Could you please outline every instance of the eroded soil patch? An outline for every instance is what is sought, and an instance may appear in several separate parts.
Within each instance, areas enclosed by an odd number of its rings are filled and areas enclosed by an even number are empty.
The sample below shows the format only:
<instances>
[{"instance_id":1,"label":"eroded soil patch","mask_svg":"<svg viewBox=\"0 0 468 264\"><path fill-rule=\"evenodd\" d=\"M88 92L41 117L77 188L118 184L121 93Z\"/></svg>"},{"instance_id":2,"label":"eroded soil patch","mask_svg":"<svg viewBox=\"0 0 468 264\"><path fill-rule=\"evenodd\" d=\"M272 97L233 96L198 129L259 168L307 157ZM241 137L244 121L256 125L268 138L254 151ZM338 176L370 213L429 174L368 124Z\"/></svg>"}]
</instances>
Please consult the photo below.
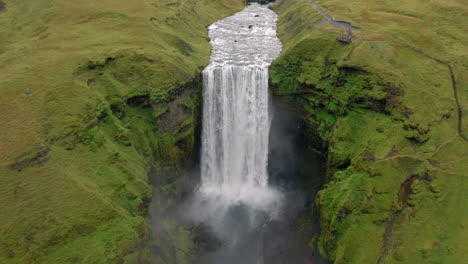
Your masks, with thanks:
<instances>
[{"instance_id":1,"label":"eroded soil patch","mask_svg":"<svg viewBox=\"0 0 468 264\"><path fill-rule=\"evenodd\" d=\"M390 249L391 243L390 244L394 225L398 217L399 216L395 214L390 220L387 224L385 229L382 247L381 248L381 252L377 264L383 264L383 261L386 255L387 256ZM421 178L419 175L413 175L401 184L398 196L399 201L402 207L402 210L408 207L408 203L411 193L412 193L411 188L412 184L417 180Z\"/></svg>"}]
</instances>

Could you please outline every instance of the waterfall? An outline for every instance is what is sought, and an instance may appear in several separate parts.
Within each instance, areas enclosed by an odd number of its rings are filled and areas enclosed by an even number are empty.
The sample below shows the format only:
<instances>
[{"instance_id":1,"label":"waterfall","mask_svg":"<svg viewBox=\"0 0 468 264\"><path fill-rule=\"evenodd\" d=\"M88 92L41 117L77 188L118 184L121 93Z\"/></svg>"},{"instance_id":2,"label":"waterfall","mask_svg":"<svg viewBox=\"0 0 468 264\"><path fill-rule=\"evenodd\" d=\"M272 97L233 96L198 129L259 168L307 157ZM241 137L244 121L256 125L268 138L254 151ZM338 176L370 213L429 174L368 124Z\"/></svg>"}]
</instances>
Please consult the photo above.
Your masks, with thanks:
<instances>
[{"instance_id":1,"label":"waterfall","mask_svg":"<svg viewBox=\"0 0 468 264\"><path fill-rule=\"evenodd\" d=\"M268 188L268 147L271 118L269 111L268 67L281 51L281 44L276 35L276 14L265 6L252 4L237 14L214 23L209 28L209 35L211 40L212 52L210 63L203 72L204 89L203 94L203 104L202 156L201 169L202 181L200 191L208 195L214 196L229 203L241 202L250 205L263 205L276 197L274 191Z\"/></svg>"},{"instance_id":2,"label":"waterfall","mask_svg":"<svg viewBox=\"0 0 468 264\"><path fill-rule=\"evenodd\" d=\"M204 104L202 168L203 185L215 188L225 186L231 188L237 188L243 185L265 187L267 183L267 156L270 119L268 111L268 74L266 69L254 67L228 65L221 67L209 67L204 72Z\"/></svg>"},{"instance_id":3,"label":"waterfall","mask_svg":"<svg viewBox=\"0 0 468 264\"><path fill-rule=\"evenodd\" d=\"M204 264L215 264L219 263L232 264L263 264L264 238L263 234L267 221L279 219L284 200L284 193L268 185L268 159L270 127L272 119L270 111L270 103L268 81L268 68L272 61L279 56L282 46L276 35L276 27L277 15L266 6L251 4L239 13L216 22L209 27L209 34L212 50L210 64L203 70L203 113L201 171L201 185L183 210L190 221L208 227L209 231L222 241L222 245L214 251L206 252L197 263Z\"/></svg>"},{"instance_id":4,"label":"waterfall","mask_svg":"<svg viewBox=\"0 0 468 264\"><path fill-rule=\"evenodd\" d=\"M296 251L296 246L301 245L303 237L295 234L295 220L300 210L304 210L305 199L298 190L278 181L279 178L294 178L296 172L291 151L295 150L291 141L295 132L278 132L278 116L273 120L271 113L268 82L268 68L272 61L279 56L282 46L276 35L276 14L266 6L251 4L242 11L232 16L216 22L209 27L209 35L212 47L210 64L203 70L203 113L201 171L201 184L194 194L180 210L190 223L205 228L209 232L204 241L219 245L204 251L194 264L255 264L278 263L310 263L310 248L305 244L303 252ZM274 141L269 140L271 122L275 121L275 131L271 134ZM268 166L269 151L273 151L274 155L269 156L278 163ZM270 186L268 172L270 167L272 179Z\"/></svg>"}]
</instances>

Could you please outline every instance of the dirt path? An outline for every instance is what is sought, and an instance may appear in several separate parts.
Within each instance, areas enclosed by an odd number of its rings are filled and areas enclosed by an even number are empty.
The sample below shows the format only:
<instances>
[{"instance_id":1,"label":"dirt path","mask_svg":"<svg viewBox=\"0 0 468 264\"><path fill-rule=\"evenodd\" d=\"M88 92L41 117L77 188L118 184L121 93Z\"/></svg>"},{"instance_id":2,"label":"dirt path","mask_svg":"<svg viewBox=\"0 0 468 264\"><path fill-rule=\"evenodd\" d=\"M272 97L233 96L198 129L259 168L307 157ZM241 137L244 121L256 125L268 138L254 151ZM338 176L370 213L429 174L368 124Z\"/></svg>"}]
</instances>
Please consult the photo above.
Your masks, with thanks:
<instances>
[{"instance_id":1,"label":"dirt path","mask_svg":"<svg viewBox=\"0 0 468 264\"><path fill-rule=\"evenodd\" d=\"M468 139L463 133L463 125L462 120L463 108L460 102L458 92L456 78L455 73L451 64L450 63L429 55L418 49L414 47L406 46L409 48L429 58L447 66L451 76L451 79L454 96L455 102L456 100L458 119L458 133L464 140L468 140ZM321 21L313 25L319 25L325 22L329 22L333 26L339 28L345 29L347 33L349 38L355 39L352 34L352 29L359 29L361 28L352 25L352 23L344 21L337 21L324 10L317 5L315 0L311 0L311 5L324 16L325 16L326 20ZM349 60L353 49L348 56L343 60Z\"/></svg>"},{"instance_id":2,"label":"dirt path","mask_svg":"<svg viewBox=\"0 0 468 264\"><path fill-rule=\"evenodd\" d=\"M423 51L416 48L415 47L407 46L409 48L416 52L421 54L422 55L446 66L450 72L452 85L454 96L455 101L457 106L458 122L458 132L459 136L463 138L466 142L468 139L463 133L463 126L462 119L463 109L459 99L457 85L455 74L451 64L450 63L429 55L423 52Z\"/></svg>"},{"instance_id":3,"label":"dirt path","mask_svg":"<svg viewBox=\"0 0 468 264\"><path fill-rule=\"evenodd\" d=\"M333 26L335 27L344 29L347 33L349 38L353 38L352 31L352 29L360 29L359 27L355 26L352 25L352 23L345 21L337 21L324 10L319 7L316 3L315 0L311 0L311 5L324 16L326 17L326 20L328 22ZM315 25L321 24L326 21L324 21L322 21L318 23Z\"/></svg>"}]
</instances>

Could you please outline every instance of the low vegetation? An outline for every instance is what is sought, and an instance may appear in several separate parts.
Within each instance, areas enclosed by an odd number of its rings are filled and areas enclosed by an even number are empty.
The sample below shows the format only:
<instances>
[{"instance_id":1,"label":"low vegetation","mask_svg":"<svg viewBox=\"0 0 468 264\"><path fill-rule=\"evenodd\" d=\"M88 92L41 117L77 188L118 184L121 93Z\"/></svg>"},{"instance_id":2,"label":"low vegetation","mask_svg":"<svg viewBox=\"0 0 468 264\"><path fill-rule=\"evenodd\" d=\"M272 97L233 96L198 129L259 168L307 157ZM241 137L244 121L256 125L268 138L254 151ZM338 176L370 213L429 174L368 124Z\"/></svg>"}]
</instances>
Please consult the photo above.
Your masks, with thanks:
<instances>
[{"instance_id":1,"label":"low vegetation","mask_svg":"<svg viewBox=\"0 0 468 264\"><path fill-rule=\"evenodd\" d=\"M279 13L279 34L285 46L282 55L272 66L270 71L275 95L288 97L303 106L303 118L308 125L306 133L313 147L328 154L328 182L317 196L317 206L320 211L322 234L318 240L312 239L311 245L334 263L340 264L363 263L462 263L466 245L464 227L467 217L463 204L466 199L468 162L467 150L468 122L466 110L468 95L468 59L466 50L467 42L464 34L468 28L460 22L467 11L463 1L359 1L321 0L316 3L337 20L349 21L362 29L353 31L355 38L350 44L338 43L336 36L345 33L327 23L318 23L325 18L310 5L310 0L281 0L272 7Z\"/></svg>"},{"instance_id":2,"label":"low vegetation","mask_svg":"<svg viewBox=\"0 0 468 264\"><path fill-rule=\"evenodd\" d=\"M149 234L147 214L152 192L148 175L153 175L152 179L162 191L176 180L161 172L167 167L177 167L188 158L194 146L200 100L200 72L209 59L209 46L206 27L211 23L242 8L242 0L221 0L89 1L72 2L44 0L30 1L5 0L0 2L0 105L2 129L0 136L0 213L0 263L141 263L150 258L147 249ZM165 256L165 263L184 263L186 256L178 254ZM178 235L187 236L186 232L178 231L164 247L177 249Z\"/></svg>"}]
</instances>

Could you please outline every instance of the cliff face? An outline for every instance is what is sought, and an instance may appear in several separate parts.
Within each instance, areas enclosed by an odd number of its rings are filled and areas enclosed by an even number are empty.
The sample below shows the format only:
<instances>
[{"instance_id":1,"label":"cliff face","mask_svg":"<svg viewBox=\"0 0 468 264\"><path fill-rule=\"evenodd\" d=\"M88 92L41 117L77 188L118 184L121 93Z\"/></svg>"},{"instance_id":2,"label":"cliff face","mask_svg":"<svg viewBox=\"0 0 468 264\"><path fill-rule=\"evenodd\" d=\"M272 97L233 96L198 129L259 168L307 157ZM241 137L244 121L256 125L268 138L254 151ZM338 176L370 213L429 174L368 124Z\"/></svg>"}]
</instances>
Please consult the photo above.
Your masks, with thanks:
<instances>
[{"instance_id":1,"label":"cliff face","mask_svg":"<svg viewBox=\"0 0 468 264\"><path fill-rule=\"evenodd\" d=\"M129 263L144 261L144 254L136 253L148 240L147 212L152 190L148 177L149 173L180 166L191 154L194 146L201 92L200 71L209 60L209 46L206 28L209 24L242 8L242 0L196 1L85 1L78 2L41 0L37 1L6 1L0 2L0 102L2 132L0 136L0 209L0 263L116 263L123 259ZM154 182L162 189L177 179L161 173L154 173Z\"/></svg>"},{"instance_id":2,"label":"cliff face","mask_svg":"<svg viewBox=\"0 0 468 264\"><path fill-rule=\"evenodd\" d=\"M315 198L320 211L322 232L317 245L324 255L335 263L461 263L467 235L463 232L466 215L461 207L465 199L468 155L466 106L468 94L466 41L463 34L468 28L459 24L467 10L462 1L435 1L430 2L414 1L317 1L318 5L337 20L345 20L362 29L352 31L356 38L349 44L338 42L336 36L345 32L324 21L325 17L306 0L281 0L272 7L279 15L279 35L284 45L283 54L270 69L274 95L289 97L303 107L303 118L308 126L306 131L312 146L328 155L328 182Z\"/></svg>"}]
</instances>

